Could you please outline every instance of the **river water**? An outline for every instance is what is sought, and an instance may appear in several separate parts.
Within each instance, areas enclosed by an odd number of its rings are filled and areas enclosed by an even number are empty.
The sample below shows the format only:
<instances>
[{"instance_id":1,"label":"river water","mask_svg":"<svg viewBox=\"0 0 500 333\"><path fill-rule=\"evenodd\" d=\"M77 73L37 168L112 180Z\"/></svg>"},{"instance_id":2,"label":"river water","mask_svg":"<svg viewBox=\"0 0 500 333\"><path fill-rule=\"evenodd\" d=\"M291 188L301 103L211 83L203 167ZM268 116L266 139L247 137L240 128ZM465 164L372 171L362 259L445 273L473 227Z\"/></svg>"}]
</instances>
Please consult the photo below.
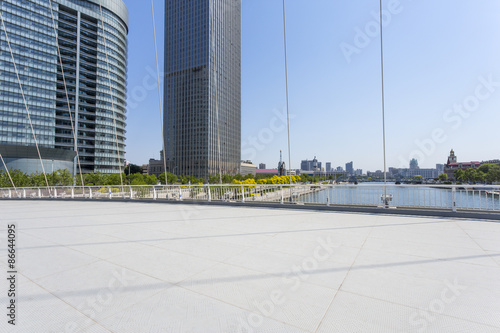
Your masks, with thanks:
<instances>
[{"instance_id":1,"label":"river water","mask_svg":"<svg viewBox=\"0 0 500 333\"><path fill-rule=\"evenodd\" d=\"M352 205L379 205L383 204L384 187L382 183L365 183L358 185L335 185L326 189L318 189L318 191L298 197L296 201L307 203L325 203ZM393 183L388 183L387 190L387 195L392 197L390 206L412 207L452 208L453 196L452 190L448 188L438 188L430 186L400 185L396 185ZM488 188L482 188L476 185L473 190L457 189L456 194L456 202L457 208L467 209L500 210L500 196L497 194L487 194Z\"/></svg>"}]
</instances>

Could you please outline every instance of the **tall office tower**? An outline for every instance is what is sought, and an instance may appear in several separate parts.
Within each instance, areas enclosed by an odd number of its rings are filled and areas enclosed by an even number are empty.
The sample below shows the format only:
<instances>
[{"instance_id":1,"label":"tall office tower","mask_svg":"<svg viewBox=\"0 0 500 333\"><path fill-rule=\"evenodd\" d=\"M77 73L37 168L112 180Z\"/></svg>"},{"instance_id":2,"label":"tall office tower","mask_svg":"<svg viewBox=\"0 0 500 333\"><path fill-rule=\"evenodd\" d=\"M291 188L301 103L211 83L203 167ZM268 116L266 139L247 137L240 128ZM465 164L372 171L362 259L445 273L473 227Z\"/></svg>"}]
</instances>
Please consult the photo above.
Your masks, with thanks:
<instances>
[{"instance_id":1,"label":"tall office tower","mask_svg":"<svg viewBox=\"0 0 500 333\"><path fill-rule=\"evenodd\" d=\"M238 174L241 151L241 0L165 0L165 66L164 89L164 140L167 168L169 172L207 178L210 174Z\"/></svg>"},{"instance_id":2,"label":"tall office tower","mask_svg":"<svg viewBox=\"0 0 500 333\"><path fill-rule=\"evenodd\" d=\"M410 169L413 170L419 169L418 163L417 159L413 158L410 162Z\"/></svg>"},{"instance_id":3,"label":"tall office tower","mask_svg":"<svg viewBox=\"0 0 500 333\"><path fill-rule=\"evenodd\" d=\"M353 176L351 175L355 175L354 174L353 162L352 161L347 163L346 164L346 170L347 174Z\"/></svg>"},{"instance_id":4,"label":"tall office tower","mask_svg":"<svg viewBox=\"0 0 500 333\"><path fill-rule=\"evenodd\" d=\"M78 172L75 150L78 150L82 172L96 172L111 173L118 172L124 161L125 135L125 117L128 16L127 8L121 0L1 0L0 8L4 22L0 22L0 152L9 168L19 169L29 173L42 170L28 115L28 110L46 172L63 168ZM76 145L71 125L72 120L75 129ZM24 91L26 106L23 99Z\"/></svg>"}]
</instances>

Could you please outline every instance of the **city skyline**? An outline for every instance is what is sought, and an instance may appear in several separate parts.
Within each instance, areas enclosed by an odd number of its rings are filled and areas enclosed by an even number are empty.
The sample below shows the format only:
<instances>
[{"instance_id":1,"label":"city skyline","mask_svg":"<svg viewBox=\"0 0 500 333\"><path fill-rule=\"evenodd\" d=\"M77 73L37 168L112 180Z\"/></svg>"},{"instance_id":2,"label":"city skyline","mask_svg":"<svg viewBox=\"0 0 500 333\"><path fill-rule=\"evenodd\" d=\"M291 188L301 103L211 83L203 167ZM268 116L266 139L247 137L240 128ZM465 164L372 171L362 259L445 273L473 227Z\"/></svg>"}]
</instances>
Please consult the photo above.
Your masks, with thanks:
<instances>
[{"instance_id":1,"label":"city skyline","mask_svg":"<svg viewBox=\"0 0 500 333\"><path fill-rule=\"evenodd\" d=\"M500 27L500 3L493 1L458 3L447 0L438 3L427 1L384 1L384 41L386 80L387 166L406 167L414 156L423 167L444 163L450 149L454 148L463 160L488 160L498 158L500 149L483 143L495 140L496 125L500 119L496 107L500 102L499 84L500 80L500 46L495 41L495 33ZM383 169L380 88L380 38L374 24L378 11L378 1L347 2L318 1L305 6L297 1L286 1L288 30L292 168L299 168L301 159L316 155L339 166L351 160L365 170ZM282 10L281 4L256 0L242 3L242 159L274 166L279 158L279 149L286 151L286 132ZM131 24L129 68L129 120L126 158L136 164L146 163L150 157L156 157L161 148L161 128L157 124L159 117L155 80L156 74L150 9L128 0L127 4L131 9ZM163 4L155 0L157 32L161 32ZM148 135L144 136L144 128L150 128ZM159 50L163 47L159 36Z\"/></svg>"}]
</instances>

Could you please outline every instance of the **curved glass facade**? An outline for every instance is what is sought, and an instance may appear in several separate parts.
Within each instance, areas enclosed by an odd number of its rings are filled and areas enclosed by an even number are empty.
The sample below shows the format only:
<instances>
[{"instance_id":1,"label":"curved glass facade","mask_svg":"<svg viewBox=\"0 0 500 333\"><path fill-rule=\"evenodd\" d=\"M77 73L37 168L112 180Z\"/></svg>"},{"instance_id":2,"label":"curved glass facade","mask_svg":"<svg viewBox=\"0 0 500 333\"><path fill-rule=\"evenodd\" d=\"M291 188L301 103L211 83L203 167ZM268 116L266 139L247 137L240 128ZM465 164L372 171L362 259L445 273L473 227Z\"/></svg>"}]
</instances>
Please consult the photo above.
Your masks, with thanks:
<instances>
[{"instance_id":1,"label":"curved glass facade","mask_svg":"<svg viewBox=\"0 0 500 333\"><path fill-rule=\"evenodd\" d=\"M102 17L99 1L87 0L52 0L52 10L55 23L55 32L49 0L1 0L0 7L7 35L0 24L0 152L7 161L11 160L9 154L14 146L18 146L20 151L24 151L22 147L35 145L24 102L7 41L9 39L39 147L52 149L43 150L47 154L61 150L78 150L82 172L116 173L124 163L126 112L126 84L128 17L127 9L121 0L102 0ZM69 108L75 125L77 142L74 142ZM54 153L50 156L41 156L45 160L57 159L61 154ZM78 171L76 158L71 171ZM59 61L58 47L60 51L64 75Z\"/></svg>"}]
</instances>

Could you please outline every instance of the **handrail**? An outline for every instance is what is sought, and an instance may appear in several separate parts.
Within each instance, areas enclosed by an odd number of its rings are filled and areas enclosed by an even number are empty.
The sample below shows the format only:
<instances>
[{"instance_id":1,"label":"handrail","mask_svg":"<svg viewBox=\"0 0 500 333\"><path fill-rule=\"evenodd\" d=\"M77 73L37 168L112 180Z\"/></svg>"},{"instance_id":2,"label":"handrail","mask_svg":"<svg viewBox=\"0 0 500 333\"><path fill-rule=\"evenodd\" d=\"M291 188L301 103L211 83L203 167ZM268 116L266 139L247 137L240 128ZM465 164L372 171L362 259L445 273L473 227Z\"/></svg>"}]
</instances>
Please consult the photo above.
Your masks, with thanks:
<instances>
[{"instance_id":1,"label":"handrail","mask_svg":"<svg viewBox=\"0 0 500 333\"><path fill-rule=\"evenodd\" d=\"M0 188L0 199L86 199L90 200L107 199L150 200L167 200L205 202L211 202L220 201L246 203L250 202L336 206L376 207L385 208L399 208L483 211L500 213L500 185L388 185L386 195L382 184L365 183L357 185L349 184L202 184L146 185L133 185L69 186L65 186L10 188Z\"/></svg>"}]
</instances>

